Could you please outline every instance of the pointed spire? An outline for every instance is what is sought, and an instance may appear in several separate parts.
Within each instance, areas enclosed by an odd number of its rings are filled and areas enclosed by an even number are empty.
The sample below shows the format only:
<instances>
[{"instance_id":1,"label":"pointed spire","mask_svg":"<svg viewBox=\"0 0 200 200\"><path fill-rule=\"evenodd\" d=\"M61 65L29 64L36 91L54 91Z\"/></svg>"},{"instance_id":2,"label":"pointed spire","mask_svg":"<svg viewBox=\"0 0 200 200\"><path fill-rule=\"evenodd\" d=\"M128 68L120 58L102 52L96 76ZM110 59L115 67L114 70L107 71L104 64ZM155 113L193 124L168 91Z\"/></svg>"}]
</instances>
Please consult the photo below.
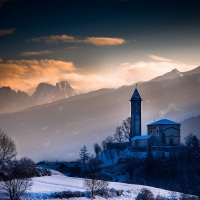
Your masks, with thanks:
<instances>
[{"instance_id":1,"label":"pointed spire","mask_svg":"<svg viewBox=\"0 0 200 200\"><path fill-rule=\"evenodd\" d=\"M133 94L131 98L131 102L133 100L142 100L139 93L137 89L137 84L136 84L134 93Z\"/></svg>"}]
</instances>

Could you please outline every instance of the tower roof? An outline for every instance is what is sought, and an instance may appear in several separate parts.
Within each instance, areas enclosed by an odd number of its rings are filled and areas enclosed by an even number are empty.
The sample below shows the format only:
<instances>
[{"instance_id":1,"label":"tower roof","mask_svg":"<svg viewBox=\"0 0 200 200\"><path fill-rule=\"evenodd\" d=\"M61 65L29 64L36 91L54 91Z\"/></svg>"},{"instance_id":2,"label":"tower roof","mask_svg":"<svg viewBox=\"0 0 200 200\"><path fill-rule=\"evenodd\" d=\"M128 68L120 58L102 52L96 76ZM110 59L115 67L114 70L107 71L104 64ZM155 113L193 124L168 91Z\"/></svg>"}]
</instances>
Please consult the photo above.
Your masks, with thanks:
<instances>
[{"instance_id":1,"label":"tower roof","mask_svg":"<svg viewBox=\"0 0 200 200\"><path fill-rule=\"evenodd\" d=\"M137 88L136 88L131 98L131 102L133 100L142 100L138 91Z\"/></svg>"}]
</instances>

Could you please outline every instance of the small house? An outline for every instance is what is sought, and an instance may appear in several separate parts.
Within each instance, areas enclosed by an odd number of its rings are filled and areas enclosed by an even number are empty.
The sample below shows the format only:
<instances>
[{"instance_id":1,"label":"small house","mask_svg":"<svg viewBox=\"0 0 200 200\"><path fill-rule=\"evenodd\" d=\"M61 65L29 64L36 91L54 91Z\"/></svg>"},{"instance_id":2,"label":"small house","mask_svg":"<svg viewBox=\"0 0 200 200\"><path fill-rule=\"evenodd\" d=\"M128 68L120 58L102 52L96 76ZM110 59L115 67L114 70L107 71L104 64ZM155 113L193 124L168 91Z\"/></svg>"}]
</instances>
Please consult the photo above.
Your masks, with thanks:
<instances>
[{"instance_id":1,"label":"small house","mask_svg":"<svg viewBox=\"0 0 200 200\"><path fill-rule=\"evenodd\" d=\"M147 149L151 146L153 138L152 135L144 135L142 136L136 136L132 138L131 143L132 148L139 149L149 150Z\"/></svg>"}]
</instances>

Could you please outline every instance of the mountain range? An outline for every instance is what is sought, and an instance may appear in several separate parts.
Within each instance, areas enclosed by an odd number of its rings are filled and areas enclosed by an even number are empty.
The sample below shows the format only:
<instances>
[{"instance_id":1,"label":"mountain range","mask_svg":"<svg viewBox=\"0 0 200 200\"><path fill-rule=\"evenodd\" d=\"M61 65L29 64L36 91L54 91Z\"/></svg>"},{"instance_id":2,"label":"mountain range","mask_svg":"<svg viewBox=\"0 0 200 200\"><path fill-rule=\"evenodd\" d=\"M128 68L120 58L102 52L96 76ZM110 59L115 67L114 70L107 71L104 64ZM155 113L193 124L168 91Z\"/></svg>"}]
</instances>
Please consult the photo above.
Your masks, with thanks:
<instances>
[{"instance_id":1,"label":"mountain range","mask_svg":"<svg viewBox=\"0 0 200 200\"><path fill-rule=\"evenodd\" d=\"M100 142L109 135L113 135L117 126L122 124L122 120L130 116L130 99L135 88L135 84L128 86L124 86L117 89L103 89L73 96L49 103L31 107L21 111L13 113L0 114L0 127L10 136L14 139L17 145L19 156L29 156L36 160L46 159L53 160L71 160L77 158L80 150L85 144L92 153L94 142ZM198 73L199 67L184 74L180 72L181 76L173 77L176 70L170 72L151 81L143 82L138 84L138 89L142 99L142 134L146 134L146 124L164 118L182 123L181 136L182 143L185 136L190 133L191 123L186 119L200 115L200 73ZM196 135L200 137L200 133L197 130L193 130Z\"/></svg>"},{"instance_id":2,"label":"mountain range","mask_svg":"<svg viewBox=\"0 0 200 200\"><path fill-rule=\"evenodd\" d=\"M172 71L165 74L157 77L151 80L152 81L158 81L166 79L173 79L179 77L181 77L185 75L189 75L197 73L200 73L200 66L192 70L184 72L181 72L176 69L173 69Z\"/></svg>"},{"instance_id":3,"label":"mountain range","mask_svg":"<svg viewBox=\"0 0 200 200\"><path fill-rule=\"evenodd\" d=\"M65 81L61 81L63 82L56 83L56 85L54 86L50 84L46 83L41 83L37 86L36 91L32 94L34 95L30 96L26 93L19 90L17 92L9 87L5 87L5 86L0 88L0 114L3 113L7 113L16 112L34 106L48 103L62 99L70 97L76 95L76 94L75 90L71 87L69 83Z\"/></svg>"}]
</instances>

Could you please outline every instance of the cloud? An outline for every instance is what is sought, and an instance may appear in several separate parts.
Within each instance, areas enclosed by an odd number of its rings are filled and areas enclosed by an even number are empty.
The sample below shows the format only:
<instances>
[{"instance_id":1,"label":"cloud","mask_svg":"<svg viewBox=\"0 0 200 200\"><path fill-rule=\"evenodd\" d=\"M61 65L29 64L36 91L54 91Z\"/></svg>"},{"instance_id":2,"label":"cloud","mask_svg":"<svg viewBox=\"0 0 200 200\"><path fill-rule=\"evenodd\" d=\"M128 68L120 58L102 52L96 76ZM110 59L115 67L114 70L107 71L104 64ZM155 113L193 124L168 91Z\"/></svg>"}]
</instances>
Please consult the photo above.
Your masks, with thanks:
<instances>
[{"instance_id":1,"label":"cloud","mask_svg":"<svg viewBox=\"0 0 200 200\"><path fill-rule=\"evenodd\" d=\"M126 83L128 83L129 84L140 81L145 81L153 79L155 77L159 76L172 70L176 68L180 71L185 71L190 70L196 67L198 65L188 65L183 63L163 62L148 62L140 61L132 64L128 63L122 63L120 67L118 68L117 77L119 79L123 80L124 85Z\"/></svg>"},{"instance_id":2,"label":"cloud","mask_svg":"<svg viewBox=\"0 0 200 200\"><path fill-rule=\"evenodd\" d=\"M32 56L39 55L52 54L53 52L54 51L45 50L44 51L32 52L23 52L19 55L24 56Z\"/></svg>"},{"instance_id":3,"label":"cloud","mask_svg":"<svg viewBox=\"0 0 200 200\"><path fill-rule=\"evenodd\" d=\"M37 85L42 82L50 83L55 85L56 82L65 80L69 82L72 87L78 92L86 92L103 88L115 88L119 87L123 85L129 85L141 81L147 81L170 71L175 68L181 71L191 70L197 66L195 65L188 65L183 63L163 62L147 62L141 61L131 64L127 62L123 63L116 69L112 73L108 74L109 73L103 74L98 72L98 71L91 73L85 70L76 68L74 64L71 62L44 59L42 60L12 60L4 61L0 62L0 87L5 86L10 86L12 89L25 91L31 94L34 92Z\"/></svg>"},{"instance_id":4,"label":"cloud","mask_svg":"<svg viewBox=\"0 0 200 200\"><path fill-rule=\"evenodd\" d=\"M113 38L97 37L89 37L83 41L86 43L90 43L98 46L109 45L117 45L124 44L125 42L125 40L121 38Z\"/></svg>"},{"instance_id":5,"label":"cloud","mask_svg":"<svg viewBox=\"0 0 200 200\"><path fill-rule=\"evenodd\" d=\"M159 110L159 114L161 118L165 116L168 112L173 111L181 111L181 109L177 108L177 107L174 103L170 103L167 108L166 110Z\"/></svg>"},{"instance_id":6,"label":"cloud","mask_svg":"<svg viewBox=\"0 0 200 200\"><path fill-rule=\"evenodd\" d=\"M13 28L11 29L0 29L0 36L6 35L14 33L14 31L17 29Z\"/></svg>"},{"instance_id":7,"label":"cloud","mask_svg":"<svg viewBox=\"0 0 200 200\"><path fill-rule=\"evenodd\" d=\"M159 61L168 62L172 62L172 60L164 57L160 57L155 55L149 55L147 56L154 60Z\"/></svg>"},{"instance_id":8,"label":"cloud","mask_svg":"<svg viewBox=\"0 0 200 200\"><path fill-rule=\"evenodd\" d=\"M72 62L68 62L43 59L45 60L11 60L0 62L0 71L1 69L0 78L0 87L5 86L10 86L12 89L25 91L29 93L32 93L35 89L36 86L41 82L45 82L55 84L58 78L56 77L59 77L63 74L72 73L75 69L74 65Z\"/></svg>"},{"instance_id":9,"label":"cloud","mask_svg":"<svg viewBox=\"0 0 200 200\"><path fill-rule=\"evenodd\" d=\"M52 36L47 36L36 38L32 38L28 41L40 42L44 41L48 44L55 43L63 42L70 43L82 43L93 44L97 46L112 45L117 45L124 44L126 42L123 38L119 38L101 37L88 37L84 39L80 39L72 36L62 35L50 35Z\"/></svg>"},{"instance_id":10,"label":"cloud","mask_svg":"<svg viewBox=\"0 0 200 200\"><path fill-rule=\"evenodd\" d=\"M51 50L53 51L48 50L33 52L23 52L19 55L24 56L35 56L39 55L54 54L64 52L69 52L73 50L79 48L77 47L69 47L69 48L57 50Z\"/></svg>"},{"instance_id":11,"label":"cloud","mask_svg":"<svg viewBox=\"0 0 200 200\"><path fill-rule=\"evenodd\" d=\"M79 42L79 40L74 38L73 36L61 35L50 35L52 36L47 36L36 38L31 38L30 41L39 42L45 41L48 44L62 42L77 42L75 41Z\"/></svg>"}]
</instances>

